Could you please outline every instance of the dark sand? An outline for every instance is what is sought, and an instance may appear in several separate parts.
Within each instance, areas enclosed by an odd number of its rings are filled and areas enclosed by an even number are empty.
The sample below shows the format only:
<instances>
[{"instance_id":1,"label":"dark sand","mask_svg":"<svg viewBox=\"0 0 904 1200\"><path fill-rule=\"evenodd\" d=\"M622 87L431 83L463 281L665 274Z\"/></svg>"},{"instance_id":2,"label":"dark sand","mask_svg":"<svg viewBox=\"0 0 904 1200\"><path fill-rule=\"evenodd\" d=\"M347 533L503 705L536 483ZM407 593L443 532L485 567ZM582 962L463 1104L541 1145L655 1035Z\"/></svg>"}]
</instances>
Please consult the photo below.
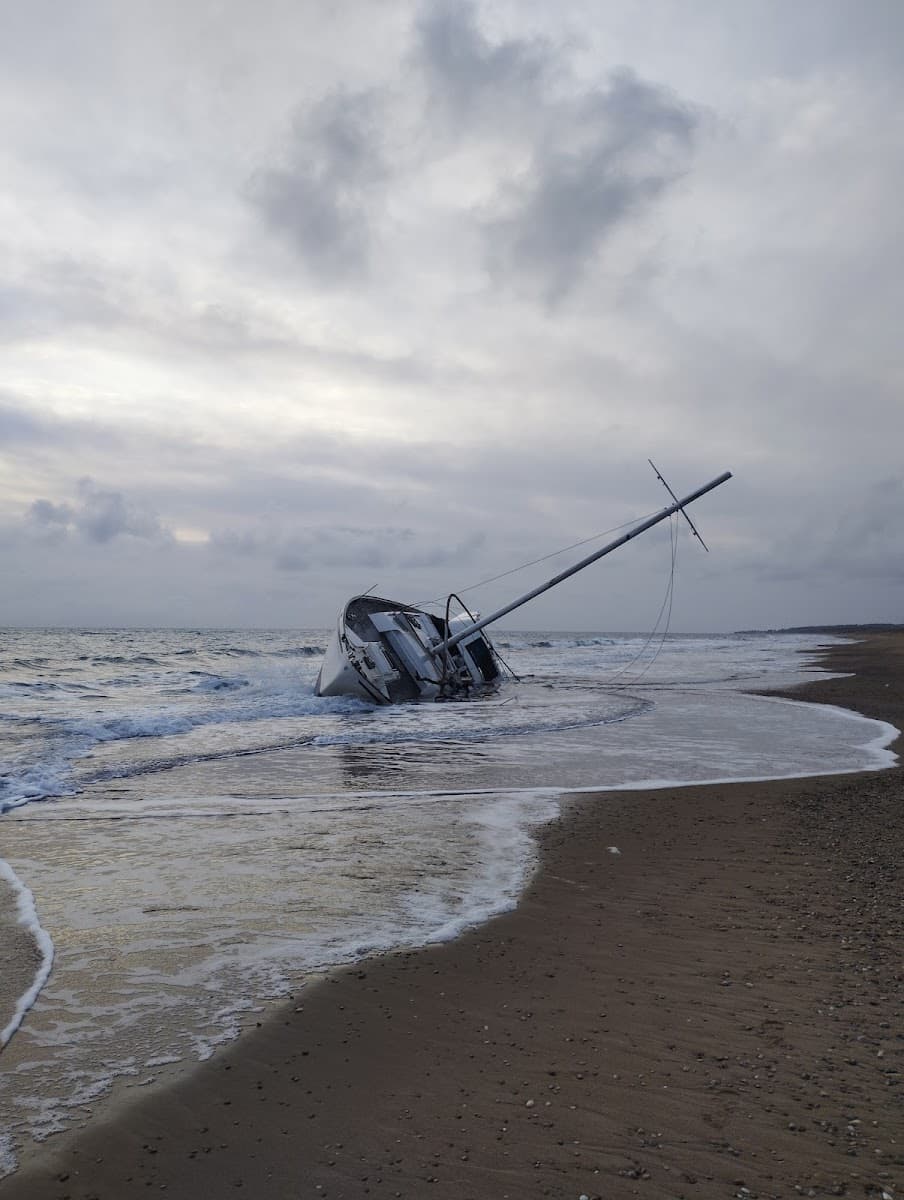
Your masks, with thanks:
<instances>
[{"instance_id":1,"label":"dark sand","mask_svg":"<svg viewBox=\"0 0 904 1200\"><path fill-rule=\"evenodd\" d=\"M570 1197L691 1197L896 1196L904 1185L902 821L902 771L898 770L815 779L580 796L543 836L542 868L517 910L447 945L372 960L301 993L270 1020L173 1085L127 1103L80 1134L63 1136L0 1187L0 1197L210 1197ZM840 704L904 727L904 635L882 635L830 651L828 665L857 676L808 686L805 697Z\"/></svg>"}]
</instances>

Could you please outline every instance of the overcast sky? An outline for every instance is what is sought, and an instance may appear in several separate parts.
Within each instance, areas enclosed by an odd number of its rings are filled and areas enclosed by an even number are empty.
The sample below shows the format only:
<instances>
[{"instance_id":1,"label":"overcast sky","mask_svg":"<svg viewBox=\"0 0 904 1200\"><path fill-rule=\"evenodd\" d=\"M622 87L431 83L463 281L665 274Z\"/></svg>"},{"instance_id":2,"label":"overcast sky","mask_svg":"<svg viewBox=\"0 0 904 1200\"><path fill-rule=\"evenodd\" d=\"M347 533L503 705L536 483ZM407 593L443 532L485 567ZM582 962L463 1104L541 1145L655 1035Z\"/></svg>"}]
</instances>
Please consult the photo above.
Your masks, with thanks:
<instances>
[{"instance_id":1,"label":"overcast sky","mask_svg":"<svg viewBox=\"0 0 904 1200\"><path fill-rule=\"evenodd\" d=\"M390 0L80 0L0 0L0 624L325 626L349 594L369 588L405 601L427 600L653 511L667 502L647 457L684 493L730 468L736 477L693 507L710 555L680 531L672 628L686 631L904 619L904 69L904 5L897 0L495 0L479 3ZM509 620L520 628L645 629L656 620L670 572L669 536L652 532ZM574 553L468 595L485 612L563 567Z\"/></svg>"}]
</instances>

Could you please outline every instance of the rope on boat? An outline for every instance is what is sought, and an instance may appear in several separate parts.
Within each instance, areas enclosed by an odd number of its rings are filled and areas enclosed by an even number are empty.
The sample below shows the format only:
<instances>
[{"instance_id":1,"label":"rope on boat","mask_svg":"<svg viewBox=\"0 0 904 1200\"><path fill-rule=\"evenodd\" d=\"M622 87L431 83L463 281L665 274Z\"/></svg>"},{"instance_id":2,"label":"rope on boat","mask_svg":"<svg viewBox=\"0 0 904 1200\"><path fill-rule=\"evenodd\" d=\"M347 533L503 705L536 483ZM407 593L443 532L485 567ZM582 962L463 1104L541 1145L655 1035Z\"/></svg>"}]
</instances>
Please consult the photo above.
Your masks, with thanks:
<instances>
[{"instance_id":1,"label":"rope on boat","mask_svg":"<svg viewBox=\"0 0 904 1200\"><path fill-rule=\"evenodd\" d=\"M641 659L652 642L664 613L666 614L666 621L657 647L653 655L643 668L631 679L617 685L619 688L633 685L648 671L659 656L669 632L673 601L678 542L676 518L674 514L669 520L671 548L671 560L669 577L662 603L652 630L638 653L625 665L605 680L607 685L618 679Z\"/></svg>"}]
</instances>

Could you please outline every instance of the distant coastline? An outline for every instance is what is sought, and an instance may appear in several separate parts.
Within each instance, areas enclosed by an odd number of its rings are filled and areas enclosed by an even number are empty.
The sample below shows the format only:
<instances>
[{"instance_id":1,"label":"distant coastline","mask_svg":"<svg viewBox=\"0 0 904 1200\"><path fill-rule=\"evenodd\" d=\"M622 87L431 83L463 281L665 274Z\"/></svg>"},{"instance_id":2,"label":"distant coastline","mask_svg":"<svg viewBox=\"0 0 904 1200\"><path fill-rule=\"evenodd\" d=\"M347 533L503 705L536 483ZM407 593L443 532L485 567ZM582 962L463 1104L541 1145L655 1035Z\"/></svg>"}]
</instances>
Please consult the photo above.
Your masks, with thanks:
<instances>
[{"instance_id":1,"label":"distant coastline","mask_svg":"<svg viewBox=\"0 0 904 1200\"><path fill-rule=\"evenodd\" d=\"M840 635L849 634L867 634L904 631L904 623L866 623L864 624L845 624L804 626L762 629L756 629L736 630L735 634L836 634Z\"/></svg>"}]
</instances>

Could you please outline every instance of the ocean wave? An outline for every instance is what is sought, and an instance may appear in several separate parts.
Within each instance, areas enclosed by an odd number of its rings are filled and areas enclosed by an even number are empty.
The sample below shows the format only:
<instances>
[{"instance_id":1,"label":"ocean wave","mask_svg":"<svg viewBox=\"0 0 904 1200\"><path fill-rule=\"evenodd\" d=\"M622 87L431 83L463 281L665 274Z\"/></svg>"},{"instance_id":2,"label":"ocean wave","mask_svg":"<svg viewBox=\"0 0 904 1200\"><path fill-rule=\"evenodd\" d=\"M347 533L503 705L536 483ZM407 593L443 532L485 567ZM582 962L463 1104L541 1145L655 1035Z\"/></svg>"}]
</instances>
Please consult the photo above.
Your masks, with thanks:
<instances>
[{"instance_id":1,"label":"ocean wave","mask_svg":"<svg viewBox=\"0 0 904 1200\"><path fill-rule=\"evenodd\" d=\"M76 795L76 790L68 777L69 763L67 759L21 766L0 775L0 815L33 802L58 797Z\"/></svg>"},{"instance_id":2,"label":"ocean wave","mask_svg":"<svg viewBox=\"0 0 904 1200\"><path fill-rule=\"evenodd\" d=\"M55 689L55 685L49 682L39 681L32 682L18 681L11 681L0 686L0 698L13 698L30 694L43 694Z\"/></svg>"},{"instance_id":3,"label":"ocean wave","mask_svg":"<svg viewBox=\"0 0 904 1200\"><path fill-rule=\"evenodd\" d=\"M233 658L243 658L258 659L262 658L277 659L307 658L323 655L326 647L319 645L301 645L269 650L263 650L252 647L230 646L220 647L217 652Z\"/></svg>"},{"instance_id":4,"label":"ocean wave","mask_svg":"<svg viewBox=\"0 0 904 1200\"><path fill-rule=\"evenodd\" d=\"M373 712L373 705L349 697L319 698L308 689L249 694L247 681L220 688L221 677L211 676L212 683L200 688L198 695L242 696L238 703L229 701L209 707L168 707L71 719L54 716L31 717L28 722L42 731L40 745L24 752L22 763L14 764L0 776L0 814L34 801L74 795L85 783L167 769L193 761L207 761L299 745L313 739L307 732L289 738L268 736L265 726L270 721L297 718L337 717ZM261 741L257 746L224 747L208 754L191 749L182 754L165 754L79 776L77 786L72 777L73 764L85 760L95 747L121 742L182 737L207 728L220 728L231 725L261 726Z\"/></svg>"},{"instance_id":5,"label":"ocean wave","mask_svg":"<svg viewBox=\"0 0 904 1200\"><path fill-rule=\"evenodd\" d=\"M64 694L79 694L83 699L88 693L88 684L65 681L61 682L50 680L24 681L12 680L0 685L0 699L6 698L10 699L35 696L47 696L55 693Z\"/></svg>"},{"instance_id":6,"label":"ocean wave","mask_svg":"<svg viewBox=\"0 0 904 1200\"><path fill-rule=\"evenodd\" d=\"M165 736L188 732L198 724L188 716L165 711L140 714L77 720L69 723L69 731L76 736L86 738L95 744L118 740Z\"/></svg>"},{"instance_id":7,"label":"ocean wave","mask_svg":"<svg viewBox=\"0 0 904 1200\"><path fill-rule=\"evenodd\" d=\"M616 639L602 635L577 635L556 634L543 636L531 635L525 635L526 640L522 641L514 639L499 640L497 644L503 649L520 649L526 647L532 649L574 649L611 646L616 644Z\"/></svg>"},{"instance_id":8,"label":"ocean wave","mask_svg":"<svg viewBox=\"0 0 904 1200\"><path fill-rule=\"evenodd\" d=\"M77 657L79 662L89 662L95 667L121 666L136 667L160 667L160 659L152 658L150 654L81 654Z\"/></svg>"},{"instance_id":9,"label":"ocean wave","mask_svg":"<svg viewBox=\"0 0 904 1200\"><path fill-rule=\"evenodd\" d=\"M249 687L249 680L238 677L228 677L200 671L192 671L190 675L198 677L192 687L183 690L204 693L223 691L229 691Z\"/></svg>"}]
</instances>

